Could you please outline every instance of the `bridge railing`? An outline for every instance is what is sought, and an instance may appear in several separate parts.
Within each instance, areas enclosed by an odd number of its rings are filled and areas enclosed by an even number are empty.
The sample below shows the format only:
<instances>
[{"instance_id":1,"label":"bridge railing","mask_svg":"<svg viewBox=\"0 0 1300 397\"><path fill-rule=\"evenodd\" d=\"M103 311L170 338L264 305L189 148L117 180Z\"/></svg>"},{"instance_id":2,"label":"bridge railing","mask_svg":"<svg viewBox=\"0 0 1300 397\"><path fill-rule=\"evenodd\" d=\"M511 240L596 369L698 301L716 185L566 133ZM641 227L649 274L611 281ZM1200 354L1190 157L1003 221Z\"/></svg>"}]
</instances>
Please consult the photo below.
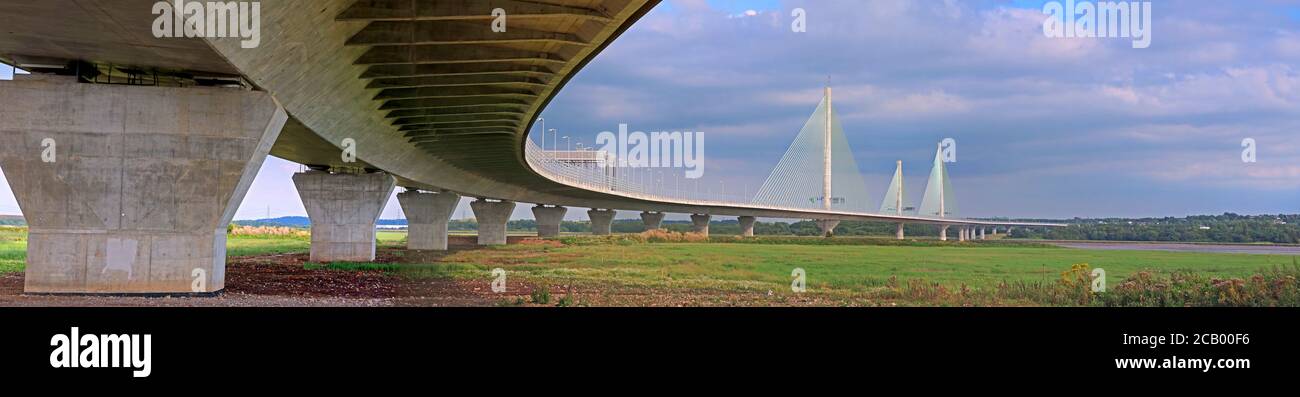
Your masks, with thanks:
<instances>
[{"instance_id":1,"label":"bridge railing","mask_svg":"<svg viewBox=\"0 0 1300 397\"><path fill-rule=\"evenodd\" d=\"M696 205L749 205L751 198L742 193L725 193L721 187L702 186L698 180L667 179L665 171L651 168L617 167L610 156L597 161L573 161L573 152L546 151L531 140L526 140L525 153L526 160L533 170L554 181L582 189L642 199ZM591 152L596 157L602 152Z\"/></svg>"}]
</instances>

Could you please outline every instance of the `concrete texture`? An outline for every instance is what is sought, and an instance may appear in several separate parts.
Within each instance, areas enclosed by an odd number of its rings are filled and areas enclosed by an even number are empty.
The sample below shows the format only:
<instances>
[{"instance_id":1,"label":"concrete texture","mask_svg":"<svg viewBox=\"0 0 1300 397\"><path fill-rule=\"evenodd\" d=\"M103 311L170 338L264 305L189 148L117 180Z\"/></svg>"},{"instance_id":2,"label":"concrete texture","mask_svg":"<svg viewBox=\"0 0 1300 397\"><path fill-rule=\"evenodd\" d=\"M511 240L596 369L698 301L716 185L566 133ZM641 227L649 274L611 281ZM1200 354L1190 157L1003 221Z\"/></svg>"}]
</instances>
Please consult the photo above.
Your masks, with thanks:
<instances>
[{"instance_id":1,"label":"concrete texture","mask_svg":"<svg viewBox=\"0 0 1300 397\"><path fill-rule=\"evenodd\" d=\"M950 227L950 225L941 225L940 230L940 241L947 241L948 239L948 231Z\"/></svg>"},{"instance_id":2,"label":"concrete texture","mask_svg":"<svg viewBox=\"0 0 1300 397\"><path fill-rule=\"evenodd\" d=\"M742 216L738 217L738 221L741 231L741 236L746 237L754 237L754 225L756 221L756 218L751 216Z\"/></svg>"},{"instance_id":3,"label":"concrete texture","mask_svg":"<svg viewBox=\"0 0 1300 397\"><path fill-rule=\"evenodd\" d=\"M980 229L979 227L978 239L983 240L987 239L986 238L986 236L985 232L986 232L985 228L981 227Z\"/></svg>"},{"instance_id":4,"label":"concrete texture","mask_svg":"<svg viewBox=\"0 0 1300 397\"><path fill-rule=\"evenodd\" d=\"M15 81L0 81L0 165L30 227L24 291L32 293L200 293L224 289L226 229L288 116L282 108L265 92L215 88L173 88L77 84L73 78L57 76L19 76Z\"/></svg>"},{"instance_id":5,"label":"concrete texture","mask_svg":"<svg viewBox=\"0 0 1300 397\"><path fill-rule=\"evenodd\" d=\"M612 223L616 215L616 211L612 210L592 209L587 212L591 223L591 231L593 235L607 235L611 234Z\"/></svg>"},{"instance_id":6,"label":"concrete texture","mask_svg":"<svg viewBox=\"0 0 1300 397\"><path fill-rule=\"evenodd\" d=\"M461 197L454 193L445 191L437 193L412 190L398 194L398 200L408 221L408 249L417 250L447 250L447 233L448 221L453 214L459 202Z\"/></svg>"},{"instance_id":7,"label":"concrete texture","mask_svg":"<svg viewBox=\"0 0 1300 397\"><path fill-rule=\"evenodd\" d=\"M665 216L665 213L659 212L642 212L640 216L647 231L652 230L659 230L662 226L662 222Z\"/></svg>"},{"instance_id":8,"label":"concrete texture","mask_svg":"<svg viewBox=\"0 0 1300 397\"><path fill-rule=\"evenodd\" d=\"M823 236L828 236L833 235L834 230L840 222L839 220L817 220L816 223L820 230Z\"/></svg>"},{"instance_id":9,"label":"concrete texture","mask_svg":"<svg viewBox=\"0 0 1300 397\"><path fill-rule=\"evenodd\" d=\"M292 178L311 222L310 260L314 262L328 262L345 261L368 262L375 260L375 225L394 189L396 181L392 176L384 173L355 174L314 171L294 174Z\"/></svg>"},{"instance_id":10,"label":"concrete texture","mask_svg":"<svg viewBox=\"0 0 1300 397\"><path fill-rule=\"evenodd\" d=\"M699 233L707 235L709 234L709 225L711 220L711 216L707 214L692 214L691 218L693 225L692 231L695 233Z\"/></svg>"},{"instance_id":11,"label":"concrete texture","mask_svg":"<svg viewBox=\"0 0 1300 397\"><path fill-rule=\"evenodd\" d=\"M535 218L539 237L559 237L561 230L561 225L567 212L567 208L562 206L550 207L539 205L531 208Z\"/></svg>"},{"instance_id":12,"label":"concrete texture","mask_svg":"<svg viewBox=\"0 0 1300 397\"><path fill-rule=\"evenodd\" d=\"M896 229L896 239L899 240L903 240L906 238L905 233L905 224L903 223L898 223Z\"/></svg>"},{"instance_id":13,"label":"concrete texture","mask_svg":"<svg viewBox=\"0 0 1300 397\"><path fill-rule=\"evenodd\" d=\"M517 203L509 201L487 201L482 198L471 202L471 208L474 212L478 227L478 245L507 245L507 223Z\"/></svg>"}]
</instances>

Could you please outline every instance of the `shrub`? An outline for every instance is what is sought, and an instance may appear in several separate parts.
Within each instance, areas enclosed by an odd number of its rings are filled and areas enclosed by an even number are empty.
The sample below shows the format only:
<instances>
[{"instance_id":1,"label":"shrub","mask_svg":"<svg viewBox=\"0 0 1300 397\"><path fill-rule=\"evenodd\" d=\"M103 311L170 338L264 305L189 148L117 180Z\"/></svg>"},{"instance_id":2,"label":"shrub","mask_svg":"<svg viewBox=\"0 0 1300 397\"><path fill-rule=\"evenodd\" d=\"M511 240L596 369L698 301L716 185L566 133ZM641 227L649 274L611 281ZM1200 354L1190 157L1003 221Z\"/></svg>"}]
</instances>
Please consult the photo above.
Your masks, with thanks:
<instances>
[{"instance_id":1,"label":"shrub","mask_svg":"<svg viewBox=\"0 0 1300 397\"><path fill-rule=\"evenodd\" d=\"M230 234L235 236L256 237L298 237L303 238L310 237L310 232L304 229L287 227L265 226L243 226L236 225L228 229Z\"/></svg>"},{"instance_id":2,"label":"shrub","mask_svg":"<svg viewBox=\"0 0 1300 397\"><path fill-rule=\"evenodd\" d=\"M530 295L533 303L536 304L543 304L541 305L549 304L551 297L549 287L544 285L540 285L534 287Z\"/></svg>"}]
</instances>

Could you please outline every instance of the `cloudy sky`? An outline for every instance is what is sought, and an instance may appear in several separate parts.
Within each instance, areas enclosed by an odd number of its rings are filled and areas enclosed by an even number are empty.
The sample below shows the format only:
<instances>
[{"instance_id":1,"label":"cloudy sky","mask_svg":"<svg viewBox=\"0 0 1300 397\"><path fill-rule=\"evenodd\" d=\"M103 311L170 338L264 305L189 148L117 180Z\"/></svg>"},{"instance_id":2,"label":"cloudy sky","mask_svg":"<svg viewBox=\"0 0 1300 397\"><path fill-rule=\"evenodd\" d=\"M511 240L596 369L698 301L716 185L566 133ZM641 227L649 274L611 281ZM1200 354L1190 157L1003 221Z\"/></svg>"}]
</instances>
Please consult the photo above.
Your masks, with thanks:
<instances>
[{"instance_id":1,"label":"cloudy sky","mask_svg":"<svg viewBox=\"0 0 1300 397\"><path fill-rule=\"evenodd\" d=\"M635 131L684 130L706 132L705 186L725 183L729 192L760 185L816 106L828 76L835 91L835 106L871 194L883 195L896 160L904 160L908 201L918 205L936 143L949 136L957 141L957 162L948 167L963 216L1079 217L1300 212L1300 0L1210 1L1154 1L1151 47L1132 49L1132 39L1048 38L1043 33L1042 0L780 1L666 0L588 65L552 103L544 115L548 124L576 142L593 143L597 134L627 122ZM278 159L269 159L236 219L272 216L305 214L288 178L297 167ZM1246 137L1257 141L1257 163L1243 163L1241 144ZM7 185L0 189L0 213L18 213ZM806 10L807 33L791 32L793 9ZM394 199L383 217L402 217ZM516 217L531 217L522 204ZM586 218L570 210L572 219Z\"/></svg>"}]
</instances>

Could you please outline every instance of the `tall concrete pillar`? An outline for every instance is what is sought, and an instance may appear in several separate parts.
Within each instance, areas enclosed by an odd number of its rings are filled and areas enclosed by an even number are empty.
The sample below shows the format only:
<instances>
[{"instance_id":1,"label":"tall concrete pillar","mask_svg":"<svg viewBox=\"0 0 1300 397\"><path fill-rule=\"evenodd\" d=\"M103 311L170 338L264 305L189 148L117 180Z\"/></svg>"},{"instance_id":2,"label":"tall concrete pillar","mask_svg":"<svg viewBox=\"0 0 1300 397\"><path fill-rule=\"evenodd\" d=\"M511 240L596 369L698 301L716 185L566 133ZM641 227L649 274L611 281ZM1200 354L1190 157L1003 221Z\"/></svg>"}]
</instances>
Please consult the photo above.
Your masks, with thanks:
<instances>
[{"instance_id":1,"label":"tall concrete pillar","mask_svg":"<svg viewBox=\"0 0 1300 397\"><path fill-rule=\"evenodd\" d=\"M820 230L823 236L833 236L834 229L835 229L841 221L835 220L817 220L816 223Z\"/></svg>"},{"instance_id":2,"label":"tall concrete pillar","mask_svg":"<svg viewBox=\"0 0 1300 397\"><path fill-rule=\"evenodd\" d=\"M957 241L963 242L967 241L968 232L968 228L964 225L960 225L962 226L959 226L959 240Z\"/></svg>"},{"instance_id":3,"label":"tall concrete pillar","mask_svg":"<svg viewBox=\"0 0 1300 397\"><path fill-rule=\"evenodd\" d=\"M471 202L471 208L474 212L478 227L478 245L502 245L507 244L507 224L516 204L509 201L488 201L484 199L479 199Z\"/></svg>"},{"instance_id":4,"label":"tall concrete pillar","mask_svg":"<svg viewBox=\"0 0 1300 397\"><path fill-rule=\"evenodd\" d=\"M905 224L903 223L899 223L897 224L896 233L896 239L899 240L903 240L905 239L905 235L904 228Z\"/></svg>"},{"instance_id":5,"label":"tall concrete pillar","mask_svg":"<svg viewBox=\"0 0 1300 397\"><path fill-rule=\"evenodd\" d=\"M448 243L448 222L460 201L460 195L447 191L436 193L411 190L398 194L398 200L408 221L407 248L414 250L446 250Z\"/></svg>"},{"instance_id":6,"label":"tall concrete pillar","mask_svg":"<svg viewBox=\"0 0 1300 397\"><path fill-rule=\"evenodd\" d=\"M549 207L541 205L537 205L532 208L536 223L539 237L549 238L550 237L559 237L561 230L561 225L568 208L560 206Z\"/></svg>"},{"instance_id":7,"label":"tall concrete pillar","mask_svg":"<svg viewBox=\"0 0 1300 397\"><path fill-rule=\"evenodd\" d=\"M754 237L754 226L756 222L756 218L751 216L739 216L738 221L741 231L741 236L746 237Z\"/></svg>"},{"instance_id":8,"label":"tall concrete pillar","mask_svg":"<svg viewBox=\"0 0 1300 397\"><path fill-rule=\"evenodd\" d=\"M367 262L375 260L375 225L394 189L396 181L391 175L385 173L353 174L312 170L307 172L294 174L292 178L311 222L310 260L314 262L335 262L340 261Z\"/></svg>"},{"instance_id":9,"label":"tall concrete pillar","mask_svg":"<svg viewBox=\"0 0 1300 397\"><path fill-rule=\"evenodd\" d=\"M662 222L665 216L665 214L661 212L642 212L640 216L645 226L645 230L657 230L661 228Z\"/></svg>"},{"instance_id":10,"label":"tall concrete pillar","mask_svg":"<svg viewBox=\"0 0 1300 397\"><path fill-rule=\"evenodd\" d=\"M950 225L941 225L940 234L940 241L947 241L948 239L948 232Z\"/></svg>"},{"instance_id":11,"label":"tall concrete pillar","mask_svg":"<svg viewBox=\"0 0 1300 397\"><path fill-rule=\"evenodd\" d=\"M590 209L588 213L591 225L591 231L593 235L611 235L612 223L616 215L616 210L600 209Z\"/></svg>"},{"instance_id":12,"label":"tall concrete pillar","mask_svg":"<svg viewBox=\"0 0 1300 397\"><path fill-rule=\"evenodd\" d=\"M711 216L707 214L692 214L691 218L693 225L693 233L701 233L707 235L709 234L709 225L711 220Z\"/></svg>"},{"instance_id":13,"label":"tall concrete pillar","mask_svg":"<svg viewBox=\"0 0 1300 397\"><path fill-rule=\"evenodd\" d=\"M30 293L207 293L224 289L226 229L289 115L265 92L218 88L182 88L79 84L74 77L31 75L0 83L0 165L29 226L24 291Z\"/></svg>"},{"instance_id":14,"label":"tall concrete pillar","mask_svg":"<svg viewBox=\"0 0 1300 397\"><path fill-rule=\"evenodd\" d=\"M978 239L981 240L986 240L985 229L984 227L980 227L979 230Z\"/></svg>"}]
</instances>

